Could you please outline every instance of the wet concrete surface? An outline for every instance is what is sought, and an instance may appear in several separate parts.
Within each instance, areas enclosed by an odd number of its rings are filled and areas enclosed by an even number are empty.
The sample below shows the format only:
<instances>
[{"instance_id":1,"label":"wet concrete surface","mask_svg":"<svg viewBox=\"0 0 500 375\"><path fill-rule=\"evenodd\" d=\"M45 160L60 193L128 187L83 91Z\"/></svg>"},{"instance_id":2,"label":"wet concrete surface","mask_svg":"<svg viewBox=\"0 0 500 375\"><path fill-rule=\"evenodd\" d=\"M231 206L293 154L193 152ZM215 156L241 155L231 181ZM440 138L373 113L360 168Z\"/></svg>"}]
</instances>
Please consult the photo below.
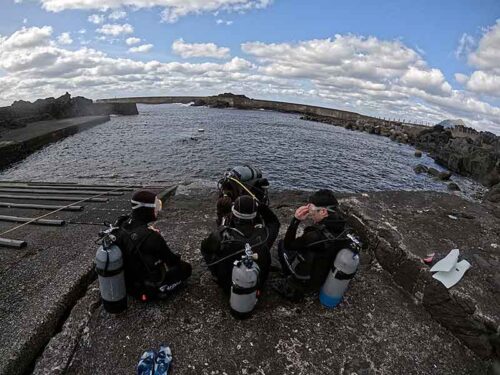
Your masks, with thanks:
<instances>
[{"instance_id":1,"label":"wet concrete surface","mask_svg":"<svg viewBox=\"0 0 500 375\"><path fill-rule=\"evenodd\" d=\"M491 362L482 359L463 344L456 336L439 324L416 298L401 287L394 275L382 268L375 253L368 248L362 255L362 266L344 300L338 308L331 310L323 308L316 297L308 298L304 303L294 304L283 300L271 290L265 291L252 318L244 321L235 320L229 313L227 297L220 291L203 265L198 245L214 226L214 195L192 190L183 195L183 188L168 206L156 226L161 230L170 246L194 266L193 275L184 289L167 301L145 304L131 300L128 309L120 315L110 315L97 306L98 296L95 283L90 288L85 303L79 305L67 321L72 322L80 320L82 324L69 324L51 342L35 369L35 373L101 374L133 374L141 353L165 342L171 346L174 358L172 374L486 374ZM307 193L294 192L277 194L272 197L272 206L280 216L283 234L295 208L305 201ZM84 263L88 262L95 249L87 237ZM343 199L347 206L359 208L360 217L362 206L352 199L361 198L357 196ZM386 199L391 200L390 195L382 197L374 196L366 201L366 207ZM75 353L65 354L59 348L77 345ZM441 207L440 197L432 197L432 207ZM75 328L82 336L74 335ZM472 270L465 277L473 276Z\"/></svg>"},{"instance_id":2,"label":"wet concrete surface","mask_svg":"<svg viewBox=\"0 0 500 375\"><path fill-rule=\"evenodd\" d=\"M83 116L85 117L80 117L58 120L50 120L31 123L21 128L9 130L2 133L2 141L6 141L25 142L40 136L67 128L74 127L81 128L80 130L108 121L109 121L109 116Z\"/></svg>"},{"instance_id":3,"label":"wet concrete surface","mask_svg":"<svg viewBox=\"0 0 500 375\"><path fill-rule=\"evenodd\" d=\"M50 227L34 225L27 225L5 235L4 237L28 241L28 246L23 249L13 249L0 247L0 320L0 374L23 374L28 370L60 325L61 321L75 303L85 292L88 284L94 279L93 264L96 248L95 241L104 221L112 221L116 216L128 212L129 207L130 191L121 196L113 197L106 203L83 202L85 209L81 212L58 212L48 218L65 220L67 225L63 227ZM35 210L0 208L0 215L26 216L34 218L49 213L44 210ZM0 234L17 226L19 224L0 222ZM32 201L38 204L55 204L48 201ZM62 201L57 205L63 205L72 203Z\"/></svg>"}]
</instances>

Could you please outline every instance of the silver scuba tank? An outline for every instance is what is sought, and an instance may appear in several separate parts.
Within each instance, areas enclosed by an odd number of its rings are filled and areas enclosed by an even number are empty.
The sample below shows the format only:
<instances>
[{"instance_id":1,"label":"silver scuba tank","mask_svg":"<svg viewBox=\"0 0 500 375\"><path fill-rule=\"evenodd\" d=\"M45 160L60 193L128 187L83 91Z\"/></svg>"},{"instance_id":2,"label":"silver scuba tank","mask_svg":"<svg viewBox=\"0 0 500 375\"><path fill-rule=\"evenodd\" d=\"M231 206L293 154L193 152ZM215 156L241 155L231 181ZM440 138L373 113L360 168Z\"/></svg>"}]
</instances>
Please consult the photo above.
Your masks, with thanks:
<instances>
[{"instance_id":1,"label":"silver scuba tank","mask_svg":"<svg viewBox=\"0 0 500 375\"><path fill-rule=\"evenodd\" d=\"M237 166L233 168L232 168L231 172L235 175L237 176L240 181L245 182L259 178L262 178L262 173L258 168L247 165L242 165L244 166Z\"/></svg>"},{"instance_id":2,"label":"silver scuba tank","mask_svg":"<svg viewBox=\"0 0 500 375\"><path fill-rule=\"evenodd\" d=\"M245 246L245 254L241 260L234 262L232 274L232 282L230 298L230 306L232 314L238 318L246 318L251 314L257 302L257 288L260 270L256 262L253 261L257 259L257 254L253 254L251 247L248 243Z\"/></svg>"},{"instance_id":3,"label":"silver scuba tank","mask_svg":"<svg viewBox=\"0 0 500 375\"><path fill-rule=\"evenodd\" d=\"M332 308L338 305L341 301L350 281L354 277L359 265L359 243L355 237L348 235L353 243L353 249L343 248L345 249L340 250L335 259L334 264L327 277L320 291L320 301L325 307Z\"/></svg>"},{"instance_id":4,"label":"silver scuba tank","mask_svg":"<svg viewBox=\"0 0 500 375\"><path fill-rule=\"evenodd\" d=\"M111 227L107 230L100 233L102 237L101 244L97 251L95 260L96 266L96 271L98 275L99 287L104 309L110 313L119 313L123 311L127 308L127 297L124 273L124 266L122 252L118 246L112 242L117 239L110 232L116 228Z\"/></svg>"}]
</instances>

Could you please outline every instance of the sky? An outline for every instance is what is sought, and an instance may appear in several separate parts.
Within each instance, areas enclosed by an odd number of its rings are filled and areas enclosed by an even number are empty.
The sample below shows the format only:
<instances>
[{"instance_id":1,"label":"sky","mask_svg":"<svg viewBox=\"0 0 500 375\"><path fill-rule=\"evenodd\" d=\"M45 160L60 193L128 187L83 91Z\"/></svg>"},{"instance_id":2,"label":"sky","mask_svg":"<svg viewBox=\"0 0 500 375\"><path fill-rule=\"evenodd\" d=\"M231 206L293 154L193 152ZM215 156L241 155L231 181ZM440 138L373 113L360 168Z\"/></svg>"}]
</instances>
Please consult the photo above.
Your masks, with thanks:
<instances>
[{"instance_id":1,"label":"sky","mask_svg":"<svg viewBox=\"0 0 500 375\"><path fill-rule=\"evenodd\" d=\"M211 95L228 92L261 99L280 100L331 107L379 117L434 124L442 120L460 118L476 129L500 134L500 0L348 0L0 0L0 105L8 105L17 99L32 100L69 93L94 99L133 96L186 95Z\"/></svg>"}]
</instances>

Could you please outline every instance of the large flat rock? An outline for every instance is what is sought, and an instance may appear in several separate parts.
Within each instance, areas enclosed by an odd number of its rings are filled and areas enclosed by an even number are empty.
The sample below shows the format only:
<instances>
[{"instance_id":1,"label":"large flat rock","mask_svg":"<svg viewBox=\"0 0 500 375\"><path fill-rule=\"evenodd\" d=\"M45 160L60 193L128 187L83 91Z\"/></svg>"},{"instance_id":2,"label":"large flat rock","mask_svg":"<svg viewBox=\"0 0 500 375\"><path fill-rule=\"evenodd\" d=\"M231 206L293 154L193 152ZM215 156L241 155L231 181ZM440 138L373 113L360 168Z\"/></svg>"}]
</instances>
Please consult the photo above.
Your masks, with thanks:
<instances>
[{"instance_id":1,"label":"large flat rock","mask_svg":"<svg viewBox=\"0 0 500 375\"><path fill-rule=\"evenodd\" d=\"M431 315L479 355L485 358L500 356L500 341L499 337L500 317L500 220L493 206L485 206L481 204L464 200L455 195L430 192L381 192L352 197L343 200L342 205L350 215L351 221L373 245L375 256L385 270L392 274L394 280L414 297L418 304L422 304ZM450 289L446 289L441 283L431 277L430 267L421 261L429 253L435 253L435 260L443 259L454 248L460 249L460 259L466 259L473 266L458 284Z\"/></svg>"},{"instance_id":2,"label":"large flat rock","mask_svg":"<svg viewBox=\"0 0 500 375\"><path fill-rule=\"evenodd\" d=\"M229 313L227 297L220 291L203 265L198 245L214 226L214 195L200 194L182 195L182 191L167 208L157 227L161 229L171 247L194 265L194 273L187 286L170 300L145 304L131 301L125 313L115 316L109 315L100 307L94 311L80 339L70 364L56 361L59 347L56 337L35 373L50 373L51 365L72 374L132 374L143 351L167 343L172 347L174 359L173 374L412 374L485 374L488 364L463 345L456 337L434 320L427 311L393 281L391 274L383 269L369 250L362 255L362 266L341 306L333 310L324 309L316 298L310 298L300 304L292 304L283 300L271 290L265 292L253 317L244 321L235 320ZM278 212L284 232L296 206L304 202L306 193L283 193L272 198L273 207ZM67 340L73 335L63 332L59 340Z\"/></svg>"}]
</instances>

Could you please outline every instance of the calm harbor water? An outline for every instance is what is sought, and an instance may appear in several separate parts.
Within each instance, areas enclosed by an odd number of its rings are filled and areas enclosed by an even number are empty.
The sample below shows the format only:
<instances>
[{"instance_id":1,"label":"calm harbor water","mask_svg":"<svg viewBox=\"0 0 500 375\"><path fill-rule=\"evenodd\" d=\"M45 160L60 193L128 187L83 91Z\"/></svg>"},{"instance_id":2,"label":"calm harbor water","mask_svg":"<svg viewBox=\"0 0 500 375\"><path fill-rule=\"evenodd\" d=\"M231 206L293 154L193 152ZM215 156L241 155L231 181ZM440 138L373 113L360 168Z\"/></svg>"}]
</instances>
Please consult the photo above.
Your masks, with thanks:
<instances>
[{"instance_id":1,"label":"calm harbor water","mask_svg":"<svg viewBox=\"0 0 500 375\"><path fill-rule=\"evenodd\" d=\"M441 169L430 157L415 158L413 147L392 142L388 138L346 130L340 127L300 120L299 115L262 111L247 111L184 106L174 105L139 106L140 116L113 117L111 121L53 144L30 156L23 161L0 173L0 180L69 181L83 183L136 183L181 182L213 186L227 168L242 163L248 163L260 167L274 189L301 189L310 190L325 187L341 192L391 190L427 190L446 191L446 184L436 181L425 175L416 175L412 168L419 163ZM455 175L454 179L469 196L481 189L478 184ZM199 127L206 131L198 132Z\"/></svg>"}]
</instances>

